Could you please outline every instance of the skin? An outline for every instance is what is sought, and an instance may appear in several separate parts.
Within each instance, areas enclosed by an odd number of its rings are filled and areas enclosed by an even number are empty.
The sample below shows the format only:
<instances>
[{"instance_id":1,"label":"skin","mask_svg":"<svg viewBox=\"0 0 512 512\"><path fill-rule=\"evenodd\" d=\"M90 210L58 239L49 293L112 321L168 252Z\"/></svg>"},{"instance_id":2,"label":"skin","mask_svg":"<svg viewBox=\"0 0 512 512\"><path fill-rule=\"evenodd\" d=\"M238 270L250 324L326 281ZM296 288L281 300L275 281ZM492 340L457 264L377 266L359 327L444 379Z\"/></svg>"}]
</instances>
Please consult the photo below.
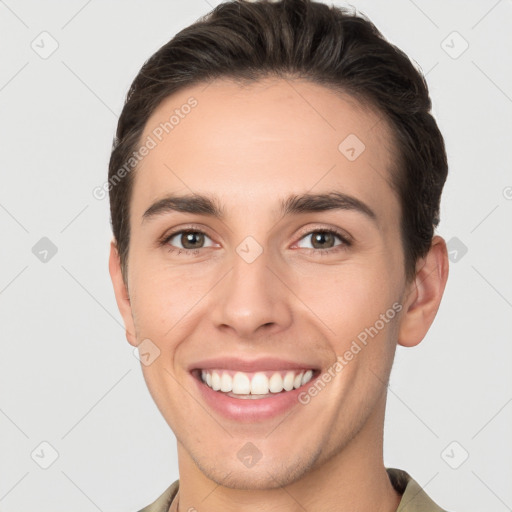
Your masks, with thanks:
<instances>
[{"instance_id":1,"label":"skin","mask_svg":"<svg viewBox=\"0 0 512 512\"><path fill-rule=\"evenodd\" d=\"M353 99L307 81L266 80L242 87L226 79L190 87L166 99L149 118L142 140L192 95L199 103L143 160L136 171L130 213L131 236L126 284L123 279L115 242L111 244L110 270L118 306L124 319L129 343L135 346L148 337L160 349L160 356L142 370L152 397L177 438L180 476L179 510L238 511L395 511L401 499L390 484L383 461L383 427L388 381L397 344L413 347L423 339L437 313L449 271L445 240L435 235L428 255L416 263L417 275L410 283L405 280L403 248L400 239L400 205L390 182L394 145L385 120ZM308 362L326 371L350 346L359 333L376 322L396 301L403 308L311 401L273 419L252 423L233 422L207 409L187 369L190 364L204 358L239 355L250 359L267 356ZM363 200L376 214L376 222L356 211L338 210L279 216L279 200L293 193L324 193L336 190ZM222 220L199 214L168 212L143 221L142 217L150 205L168 194L205 193L216 195L227 216ZM191 226L207 234L195 255L184 254L181 236L173 237L174 253L157 242L164 234ZM355 161L349 161L337 148L348 134L355 134L367 147ZM235 248L250 234L264 250L252 264L240 257ZM349 247L336 238L319 246L311 234L320 229L341 229L354 241ZM236 456L248 440L263 454L257 464L247 469Z\"/></svg>"}]
</instances>

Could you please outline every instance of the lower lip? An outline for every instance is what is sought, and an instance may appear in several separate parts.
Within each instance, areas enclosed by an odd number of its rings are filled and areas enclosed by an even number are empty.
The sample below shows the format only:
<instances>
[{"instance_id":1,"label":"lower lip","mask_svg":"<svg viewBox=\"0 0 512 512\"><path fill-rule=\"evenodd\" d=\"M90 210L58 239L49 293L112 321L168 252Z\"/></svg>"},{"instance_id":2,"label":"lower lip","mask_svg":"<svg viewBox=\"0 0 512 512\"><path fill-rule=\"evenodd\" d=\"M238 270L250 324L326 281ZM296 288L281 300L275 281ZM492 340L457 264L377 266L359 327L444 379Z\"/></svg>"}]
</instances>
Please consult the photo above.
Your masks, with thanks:
<instances>
[{"instance_id":1,"label":"lower lip","mask_svg":"<svg viewBox=\"0 0 512 512\"><path fill-rule=\"evenodd\" d=\"M275 417L284 413L295 406L301 405L298 399L299 394L312 384L316 376L316 371L312 379L307 383L296 389L285 392L276 393L267 398L249 399L240 399L231 397L221 392L215 391L197 378L192 376L198 387L201 394L205 401L211 408L225 417L240 422L251 423Z\"/></svg>"}]
</instances>

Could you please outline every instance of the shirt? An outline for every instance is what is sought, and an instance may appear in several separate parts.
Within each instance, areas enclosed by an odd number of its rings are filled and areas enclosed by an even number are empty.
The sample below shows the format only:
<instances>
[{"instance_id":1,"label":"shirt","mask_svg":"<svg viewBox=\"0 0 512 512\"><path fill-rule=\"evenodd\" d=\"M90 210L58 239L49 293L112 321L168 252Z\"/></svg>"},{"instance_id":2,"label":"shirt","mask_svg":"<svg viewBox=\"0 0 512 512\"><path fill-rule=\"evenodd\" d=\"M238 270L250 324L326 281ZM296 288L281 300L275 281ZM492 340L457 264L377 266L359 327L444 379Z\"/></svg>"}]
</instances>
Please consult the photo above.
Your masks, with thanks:
<instances>
[{"instance_id":1,"label":"shirt","mask_svg":"<svg viewBox=\"0 0 512 512\"><path fill-rule=\"evenodd\" d=\"M396 512L446 512L435 503L426 493L422 488L408 473L403 470L392 468L386 468L391 482L394 488L402 497ZM176 480L152 503L138 512L168 512L172 503L173 507L172 512L174 512L177 504L173 501L178 491L179 485L179 480Z\"/></svg>"}]
</instances>

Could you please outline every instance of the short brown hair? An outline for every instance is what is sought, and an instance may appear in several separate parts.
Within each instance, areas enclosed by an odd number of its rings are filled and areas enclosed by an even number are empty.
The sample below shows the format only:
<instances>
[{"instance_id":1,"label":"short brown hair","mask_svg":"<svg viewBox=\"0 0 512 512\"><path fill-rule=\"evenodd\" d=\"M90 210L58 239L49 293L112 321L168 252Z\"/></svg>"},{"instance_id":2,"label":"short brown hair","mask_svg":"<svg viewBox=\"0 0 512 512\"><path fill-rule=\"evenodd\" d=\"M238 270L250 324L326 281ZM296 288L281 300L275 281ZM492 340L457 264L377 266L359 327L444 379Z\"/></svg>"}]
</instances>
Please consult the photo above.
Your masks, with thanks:
<instances>
[{"instance_id":1,"label":"short brown hair","mask_svg":"<svg viewBox=\"0 0 512 512\"><path fill-rule=\"evenodd\" d=\"M439 219L440 197L449 170L443 138L431 113L431 102L425 79L401 50L387 41L372 23L361 14L309 0L282 0L277 2L237 0L222 3L205 16L178 33L145 62L130 88L118 122L109 165L109 190L112 228L118 249L125 280L130 236L129 218L133 173L128 173L114 185L113 179L137 147L147 121L162 100L181 89L218 78L227 78L249 82L269 77L299 78L352 95L364 105L368 104L383 116L392 130L397 149L395 169L391 177L401 205L401 233L405 262L405 274L408 280L415 276L416 261L428 253Z\"/></svg>"}]
</instances>

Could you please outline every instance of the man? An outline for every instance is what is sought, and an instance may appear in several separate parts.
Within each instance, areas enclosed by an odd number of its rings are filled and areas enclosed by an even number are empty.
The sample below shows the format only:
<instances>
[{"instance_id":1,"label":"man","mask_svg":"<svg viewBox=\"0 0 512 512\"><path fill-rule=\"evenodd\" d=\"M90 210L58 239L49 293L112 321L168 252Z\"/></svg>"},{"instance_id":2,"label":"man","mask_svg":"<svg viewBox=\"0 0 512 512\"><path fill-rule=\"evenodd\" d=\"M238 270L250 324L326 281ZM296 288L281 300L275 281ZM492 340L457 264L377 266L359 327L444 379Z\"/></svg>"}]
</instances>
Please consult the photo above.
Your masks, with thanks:
<instances>
[{"instance_id":1,"label":"man","mask_svg":"<svg viewBox=\"0 0 512 512\"><path fill-rule=\"evenodd\" d=\"M424 338L437 312L449 272L445 241L433 232L439 221L439 202L447 171L445 143L430 112L431 104L424 79L400 50L388 43L368 20L346 11L306 0L285 0L281 2L234 2L222 4L206 17L180 32L145 63L132 85L120 118L109 168L109 183L114 240L111 247L110 270L118 306L124 320L129 343L140 348L143 373L153 399L177 438L180 478L143 511L376 511L441 511L406 471L384 467L382 450L386 389L397 344L414 347Z\"/></svg>"}]
</instances>

